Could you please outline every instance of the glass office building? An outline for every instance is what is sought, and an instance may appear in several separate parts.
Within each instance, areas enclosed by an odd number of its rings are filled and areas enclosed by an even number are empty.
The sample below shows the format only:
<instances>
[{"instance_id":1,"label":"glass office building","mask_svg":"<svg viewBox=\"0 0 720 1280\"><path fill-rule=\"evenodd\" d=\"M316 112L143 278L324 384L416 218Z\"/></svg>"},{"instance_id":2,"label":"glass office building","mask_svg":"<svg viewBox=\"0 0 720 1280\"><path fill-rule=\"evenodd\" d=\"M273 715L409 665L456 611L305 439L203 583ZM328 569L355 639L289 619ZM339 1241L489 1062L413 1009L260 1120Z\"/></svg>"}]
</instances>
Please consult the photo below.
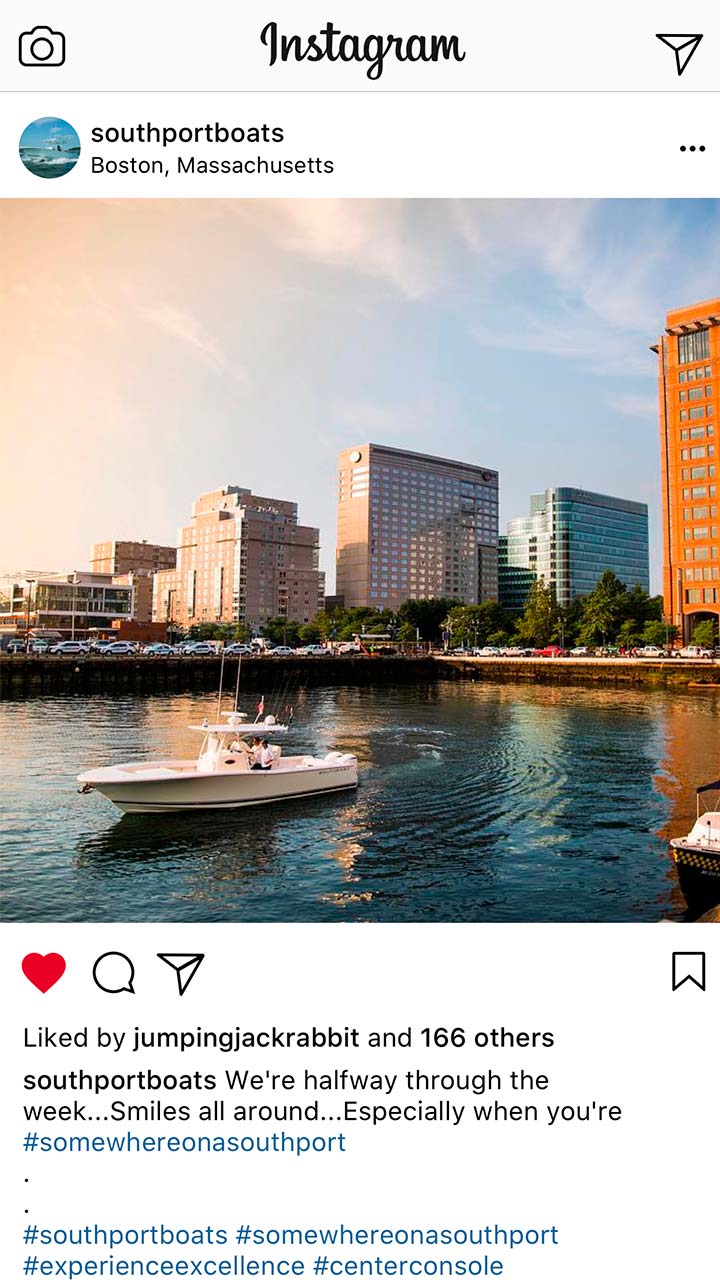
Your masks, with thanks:
<instances>
[{"instance_id":1,"label":"glass office building","mask_svg":"<svg viewBox=\"0 0 720 1280\"><path fill-rule=\"evenodd\" d=\"M529 516L510 520L501 550L500 581L500 601L509 610L521 612L533 581L541 577L554 588L558 604L564 608L576 597L590 593L604 571L610 568L630 588L636 585L649 592L648 508L646 504L572 488L555 488L531 497Z\"/></svg>"}]
</instances>

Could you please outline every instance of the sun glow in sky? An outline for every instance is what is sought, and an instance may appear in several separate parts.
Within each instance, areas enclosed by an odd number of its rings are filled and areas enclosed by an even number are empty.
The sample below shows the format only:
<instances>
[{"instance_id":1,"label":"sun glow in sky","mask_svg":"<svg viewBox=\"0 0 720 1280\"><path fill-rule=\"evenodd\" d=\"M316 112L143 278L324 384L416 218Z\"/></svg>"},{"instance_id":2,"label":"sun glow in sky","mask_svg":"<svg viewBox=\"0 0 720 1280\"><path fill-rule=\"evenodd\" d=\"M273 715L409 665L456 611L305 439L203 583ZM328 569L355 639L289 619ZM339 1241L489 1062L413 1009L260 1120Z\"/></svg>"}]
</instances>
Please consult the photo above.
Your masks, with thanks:
<instances>
[{"instance_id":1,"label":"sun glow in sky","mask_svg":"<svg viewBox=\"0 0 720 1280\"><path fill-rule=\"evenodd\" d=\"M0 210L3 490L0 512L0 570L84 568L92 541L131 537L173 544L197 494L228 482L299 503L300 522L321 526L322 563L333 583L337 452L368 439L499 469L502 523L528 510L529 495L555 485L576 485L650 503L653 585L659 587L660 531L656 364L648 345L663 331L665 311L720 292L720 203L715 201L81 201L3 201Z\"/></svg>"}]
</instances>

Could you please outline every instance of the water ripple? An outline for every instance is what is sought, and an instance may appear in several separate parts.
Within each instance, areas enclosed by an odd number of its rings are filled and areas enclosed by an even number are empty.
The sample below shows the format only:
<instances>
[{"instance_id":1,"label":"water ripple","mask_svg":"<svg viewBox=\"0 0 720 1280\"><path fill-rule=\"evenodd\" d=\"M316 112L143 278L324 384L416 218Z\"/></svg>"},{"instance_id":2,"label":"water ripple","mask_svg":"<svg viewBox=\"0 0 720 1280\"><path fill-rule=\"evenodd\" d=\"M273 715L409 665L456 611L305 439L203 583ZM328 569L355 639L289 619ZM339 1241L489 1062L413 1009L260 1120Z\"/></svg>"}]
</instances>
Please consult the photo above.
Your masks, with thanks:
<instances>
[{"instance_id":1,"label":"water ripple","mask_svg":"<svg viewBox=\"0 0 720 1280\"><path fill-rule=\"evenodd\" d=\"M660 832L685 821L685 796L705 775L715 744L715 703L688 704L675 695L450 683L410 688L304 690L297 698L294 740L298 750L352 749L359 757L362 782L357 794L222 814L137 815L121 818L100 796L78 796L74 776L91 765L190 753L195 745L185 727L213 708L207 696L55 698L0 704L0 725L7 758L0 782L3 918L10 920L254 920L259 921L650 920L681 915L684 909Z\"/></svg>"}]
</instances>

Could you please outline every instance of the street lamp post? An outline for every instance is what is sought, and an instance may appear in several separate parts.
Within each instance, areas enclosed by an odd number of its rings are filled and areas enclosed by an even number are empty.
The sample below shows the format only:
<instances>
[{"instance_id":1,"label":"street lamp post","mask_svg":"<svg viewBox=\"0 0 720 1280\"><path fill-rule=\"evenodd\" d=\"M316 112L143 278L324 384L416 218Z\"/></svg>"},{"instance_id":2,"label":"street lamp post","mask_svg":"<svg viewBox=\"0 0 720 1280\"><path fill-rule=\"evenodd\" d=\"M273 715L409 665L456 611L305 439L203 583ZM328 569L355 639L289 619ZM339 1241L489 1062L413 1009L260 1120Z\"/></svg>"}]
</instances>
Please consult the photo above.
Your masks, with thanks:
<instances>
[{"instance_id":1,"label":"street lamp post","mask_svg":"<svg viewBox=\"0 0 720 1280\"><path fill-rule=\"evenodd\" d=\"M73 572L72 583L73 587L72 596L71 619L71 640L75 640L76 610L77 571Z\"/></svg>"},{"instance_id":2,"label":"street lamp post","mask_svg":"<svg viewBox=\"0 0 720 1280\"><path fill-rule=\"evenodd\" d=\"M25 637L27 645L29 635L32 598L32 587L35 585L36 579L26 579L27 592L26 599L26 635Z\"/></svg>"}]
</instances>

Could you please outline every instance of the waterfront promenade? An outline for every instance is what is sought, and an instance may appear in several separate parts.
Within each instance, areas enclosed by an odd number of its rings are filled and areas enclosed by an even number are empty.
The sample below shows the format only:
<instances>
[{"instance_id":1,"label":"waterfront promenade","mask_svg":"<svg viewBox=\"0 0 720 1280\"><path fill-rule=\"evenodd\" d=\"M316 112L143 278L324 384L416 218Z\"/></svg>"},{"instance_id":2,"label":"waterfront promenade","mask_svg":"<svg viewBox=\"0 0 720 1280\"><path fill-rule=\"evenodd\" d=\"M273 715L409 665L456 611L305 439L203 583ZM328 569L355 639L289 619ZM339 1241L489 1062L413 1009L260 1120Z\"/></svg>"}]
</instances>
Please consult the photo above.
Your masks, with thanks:
<instances>
[{"instance_id":1,"label":"waterfront promenade","mask_svg":"<svg viewBox=\"0 0 720 1280\"><path fill-rule=\"evenodd\" d=\"M698 691L720 688L720 660L601 658L476 657L436 655L346 655L329 658L296 656L283 658L243 657L241 673L242 687L267 694L278 693L290 699L294 690L304 687L386 685L463 679L477 682L659 688ZM37 695L85 695L109 692L151 694L166 690L175 692L218 690L221 663L219 657L172 657L168 658L83 656L47 656L4 655L0 655L0 699ZM237 658L226 657L224 667L224 690L229 693L237 677Z\"/></svg>"}]
</instances>

